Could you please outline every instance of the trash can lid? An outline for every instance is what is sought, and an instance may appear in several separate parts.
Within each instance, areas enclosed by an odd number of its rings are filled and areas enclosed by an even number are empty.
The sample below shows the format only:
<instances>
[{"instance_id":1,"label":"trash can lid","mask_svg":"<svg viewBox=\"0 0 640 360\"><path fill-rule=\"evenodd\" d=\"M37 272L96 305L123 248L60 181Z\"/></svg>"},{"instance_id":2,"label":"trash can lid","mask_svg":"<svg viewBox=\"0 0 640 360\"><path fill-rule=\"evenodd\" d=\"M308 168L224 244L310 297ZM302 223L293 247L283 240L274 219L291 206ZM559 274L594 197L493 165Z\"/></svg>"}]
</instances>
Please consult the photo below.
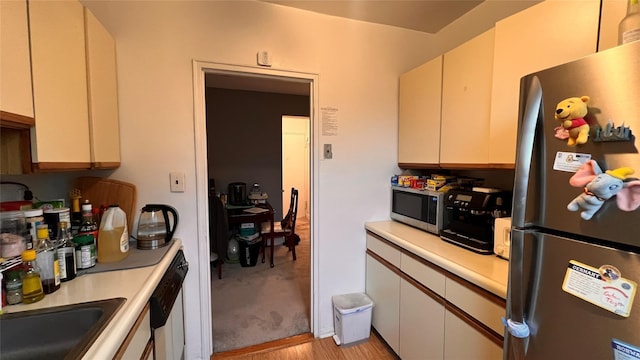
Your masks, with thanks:
<instances>
[{"instance_id":1,"label":"trash can lid","mask_svg":"<svg viewBox=\"0 0 640 360\"><path fill-rule=\"evenodd\" d=\"M365 310L373 306L373 302L366 294L362 293L351 293L353 294L336 295L332 297L332 301L336 309L342 314L348 314Z\"/></svg>"}]
</instances>

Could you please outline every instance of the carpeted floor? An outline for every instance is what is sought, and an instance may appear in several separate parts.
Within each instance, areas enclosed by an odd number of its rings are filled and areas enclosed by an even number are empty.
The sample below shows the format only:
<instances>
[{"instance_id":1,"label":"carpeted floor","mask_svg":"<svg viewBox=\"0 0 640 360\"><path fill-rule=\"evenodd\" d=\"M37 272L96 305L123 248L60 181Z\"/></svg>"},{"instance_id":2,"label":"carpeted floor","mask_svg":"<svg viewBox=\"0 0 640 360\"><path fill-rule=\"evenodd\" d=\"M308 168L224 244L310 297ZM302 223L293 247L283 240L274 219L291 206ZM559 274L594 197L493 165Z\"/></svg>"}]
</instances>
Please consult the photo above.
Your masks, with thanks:
<instances>
[{"instance_id":1,"label":"carpeted floor","mask_svg":"<svg viewBox=\"0 0 640 360\"><path fill-rule=\"evenodd\" d=\"M296 225L296 231L302 240L296 248L297 260L293 261L292 256L286 247L276 243L274 255L274 268L269 267L268 250L265 263L261 263L261 255L255 267L243 267L239 264L222 264L222 279L218 279L216 270L212 266L212 315L214 352L228 351L308 332L310 331L310 258L309 223L303 219L299 219Z\"/></svg>"}]
</instances>

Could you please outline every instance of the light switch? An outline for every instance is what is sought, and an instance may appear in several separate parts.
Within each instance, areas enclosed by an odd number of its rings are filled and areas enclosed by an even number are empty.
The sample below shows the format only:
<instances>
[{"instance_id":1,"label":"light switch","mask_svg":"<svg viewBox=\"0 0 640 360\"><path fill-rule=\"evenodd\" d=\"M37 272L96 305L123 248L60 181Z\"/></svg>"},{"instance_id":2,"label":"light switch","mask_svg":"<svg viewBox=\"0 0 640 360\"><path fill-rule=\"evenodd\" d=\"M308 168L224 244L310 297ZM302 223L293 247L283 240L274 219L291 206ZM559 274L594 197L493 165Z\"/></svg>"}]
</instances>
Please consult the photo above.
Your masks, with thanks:
<instances>
[{"instance_id":1,"label":"light switch","mask_svg":"<svg viewBox=\"0 0 640 360\"><path fill-rule=\"evenodd\" d=\"M181 172L171 172L170 175L170 188L171 192L184 192L185 190L185 174Z\"/></svg>"}]
</instances>

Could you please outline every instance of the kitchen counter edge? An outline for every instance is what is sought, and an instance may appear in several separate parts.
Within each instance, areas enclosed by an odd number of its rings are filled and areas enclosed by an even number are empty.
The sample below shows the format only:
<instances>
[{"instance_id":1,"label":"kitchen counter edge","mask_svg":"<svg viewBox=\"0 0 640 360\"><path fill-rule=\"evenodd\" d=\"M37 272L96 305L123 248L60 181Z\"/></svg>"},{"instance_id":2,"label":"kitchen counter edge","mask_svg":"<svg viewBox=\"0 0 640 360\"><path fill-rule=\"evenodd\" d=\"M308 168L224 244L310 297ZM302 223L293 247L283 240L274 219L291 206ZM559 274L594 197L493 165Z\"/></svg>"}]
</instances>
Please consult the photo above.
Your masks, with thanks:
<instances>
[{"instance_id":1,"label":"kitchen counter edge","mask_svg":"<svg viewBox=\"0 0 640 360\"><path fill-rule=\"evenodd\" d=\"M509 262L494 255L481 255L446 242L438 236L392 220L365 222L365 229L386 239L392 243L482 288L506 300Z\"/></svg>"}]
</instances>

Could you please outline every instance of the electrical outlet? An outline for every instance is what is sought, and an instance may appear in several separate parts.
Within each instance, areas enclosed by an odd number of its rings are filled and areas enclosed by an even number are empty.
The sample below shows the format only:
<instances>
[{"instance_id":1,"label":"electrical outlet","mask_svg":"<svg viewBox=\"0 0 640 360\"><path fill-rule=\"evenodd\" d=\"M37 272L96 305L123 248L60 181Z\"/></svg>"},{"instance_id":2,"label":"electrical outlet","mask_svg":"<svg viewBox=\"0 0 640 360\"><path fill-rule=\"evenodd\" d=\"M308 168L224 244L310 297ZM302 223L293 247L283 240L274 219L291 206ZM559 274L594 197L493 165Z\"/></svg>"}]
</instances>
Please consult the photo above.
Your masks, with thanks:
<instances>
[{"instance_id":1,"label":"electrical outlet","mask_svg":"<svg viewBox=\"0 0 640 360\"><path fill-rule=\"evenodd\" d=\"M332 145L330 144L324 144L324 159L332 159L333 155L332 154Z\"/></svg>"},{"instance_id":2,"label":"electrical outlet","mask_svg":"<svg viewBox=\"0 0 640 360\"><path fill-rule=\"evenodd\" d=\"M185 174L181 172L171 172L170 175L170 191L173 192L184 192L185 190Z\"/></svg>"}]
</instances>

